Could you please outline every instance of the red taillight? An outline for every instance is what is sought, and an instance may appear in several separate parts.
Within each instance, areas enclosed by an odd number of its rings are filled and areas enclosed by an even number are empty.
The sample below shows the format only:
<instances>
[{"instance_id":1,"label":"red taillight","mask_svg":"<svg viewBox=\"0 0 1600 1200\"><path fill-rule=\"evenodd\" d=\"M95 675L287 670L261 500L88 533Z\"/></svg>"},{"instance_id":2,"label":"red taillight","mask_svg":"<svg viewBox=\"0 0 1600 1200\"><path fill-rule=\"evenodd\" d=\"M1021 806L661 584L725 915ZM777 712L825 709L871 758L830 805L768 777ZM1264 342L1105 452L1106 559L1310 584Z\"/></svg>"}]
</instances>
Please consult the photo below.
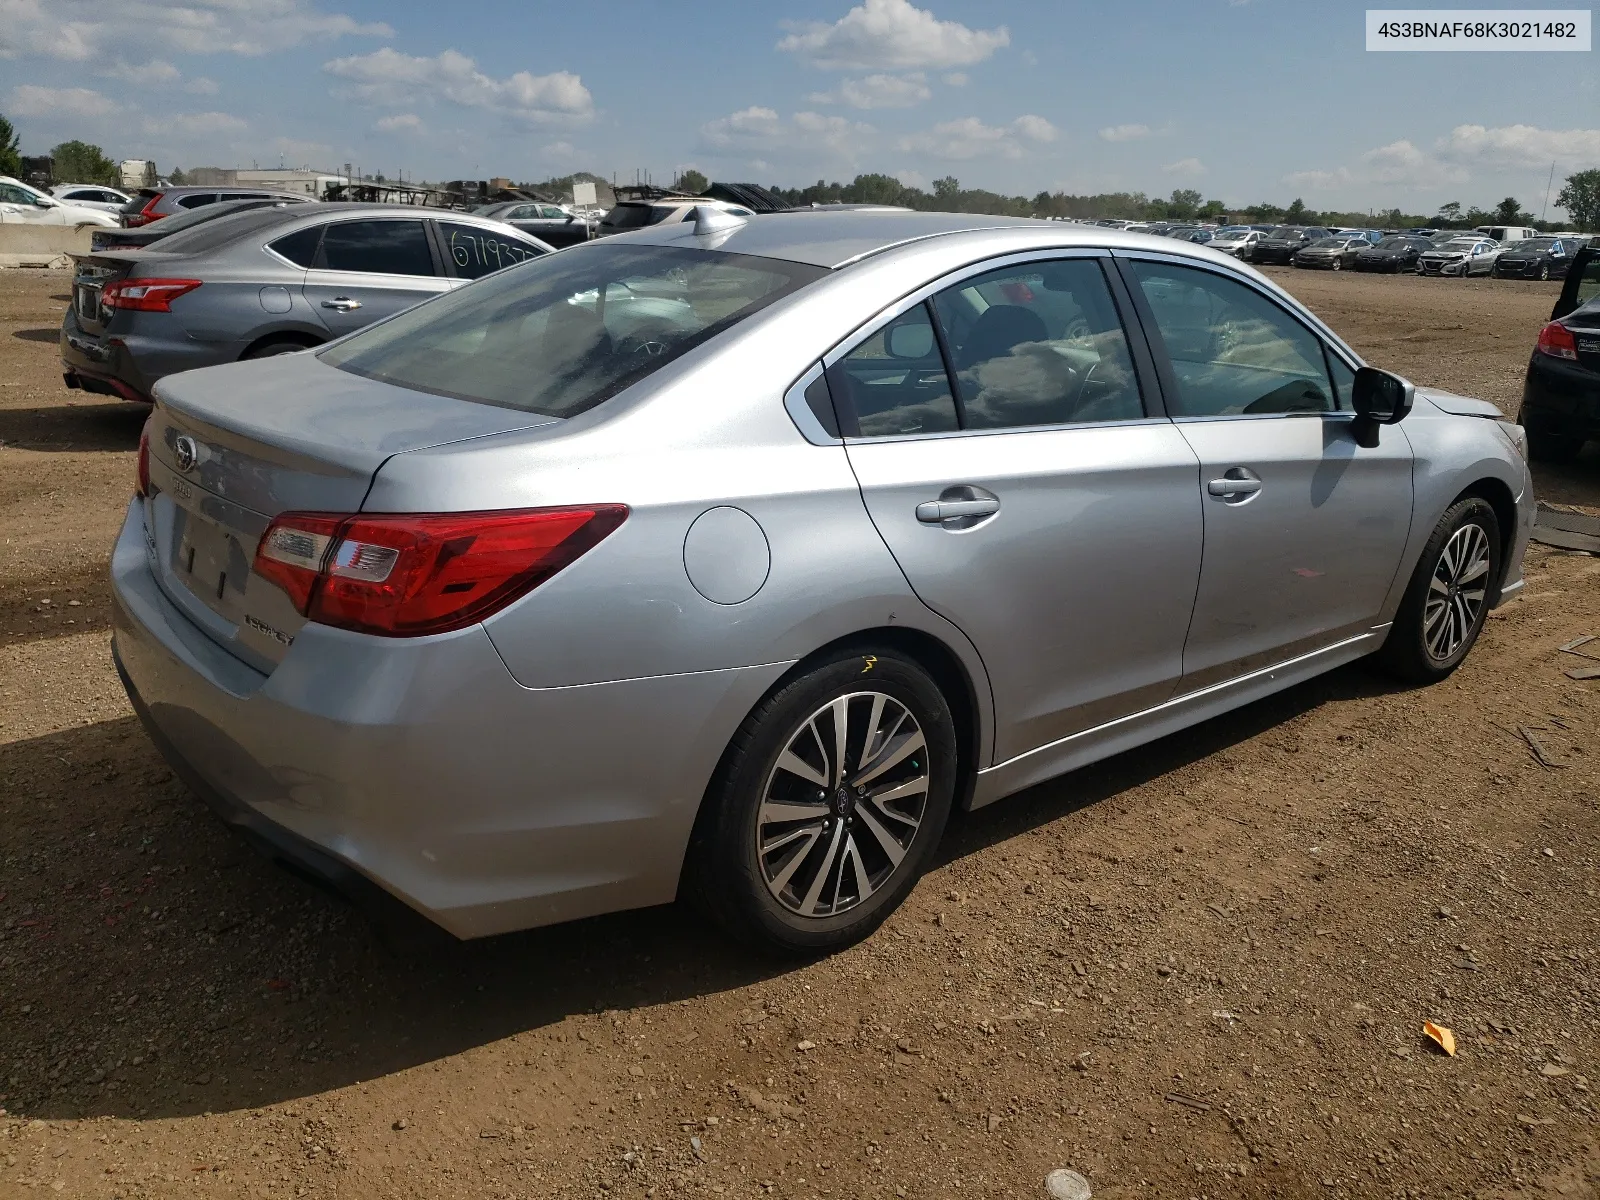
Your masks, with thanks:
<instances>
[{"instance_id":1,"label":"red taillight","mask_svg":"<svg viewBox=\"0 0 1600 1200\"><path fill-rule=\"evenodd\" d=\"M255 572L284 588L299 611L315 622L385 636L417 636L459 629L488 617L557 573L622 525L629 511L622 505L596 505L580 507L446 514L284 514L274 520L257 547Z\"/></svg>"},{"instance_id":2,"label":"red taillight","mask_svg":"<svg viewBox=\"0 0 1600 1200\"><path fill-rule=\"evenodd\" d=\"M139 227L161 219L164 214L159 214L153 211L165 194L160 191L151 196L139 212L129 215L125 218L127 227Z\"/></svg>"},{"instance_id":3,"label":"red taillight","mask_svg":"<svg viewBox=\"0 0 1600 1200\"><path fill-rule=\"evenodd\" d=\"M149 421L148 418L141 430L138 447L136 495L140 497L148 496L150 491L149 440Z\"/></svg>"},{"instance_id":4,"label":"red taillight","mask_svg":"<svg viewBox=\"0 0 1600 1200\"><path fill-rule=\"evenodd\" d=\"M171 301L202 286L202 281L186 279L144 278L134 278L114 281L103 287L100 303L104 309L154 312L170 312Z\"/></svg>"},{"instance_id":5,"label":"red taillight","mask_svg":"<svg viewBox=\"0 0 1600 1200\"><path fill-rule=\"evenodd\" d=\"M1541 329L1536 345L1536 351L1550 356L1573 361L1577 360L1577 347L1574 335L1568 328L1558 322L1551 322Z\"/></svg>"}]
</instances>

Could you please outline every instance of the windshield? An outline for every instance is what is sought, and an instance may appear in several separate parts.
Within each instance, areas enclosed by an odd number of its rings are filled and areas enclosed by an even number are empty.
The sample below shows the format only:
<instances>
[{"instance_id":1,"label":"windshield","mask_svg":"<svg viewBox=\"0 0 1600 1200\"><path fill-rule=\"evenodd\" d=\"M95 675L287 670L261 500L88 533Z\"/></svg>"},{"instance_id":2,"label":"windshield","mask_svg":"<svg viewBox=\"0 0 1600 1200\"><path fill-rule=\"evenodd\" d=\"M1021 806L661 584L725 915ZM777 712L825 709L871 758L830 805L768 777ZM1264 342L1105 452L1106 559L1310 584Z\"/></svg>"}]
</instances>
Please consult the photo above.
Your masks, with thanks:
<instances>
[{"instance_id":1,"label":"windshield","mask_svg":"<svg viewBox=\"0 0 1600 1200\"><path fill-rule=\"evenodd\" d=\"M1535 252L1551 250L1560 243L1556 238L1536 238L1525 240L1517 249L1531 251Z\"/></svg>"},{"instance_id":2,"label":"windshield","mask_svg":"<svg viewBox=\"0 0 1600 1200\"><path fill-rule=\"evenodd\" d=\"M1219 241L1241 241L1247 238L1252 231L1226 231L1216 235L1214 240Z\"/></svg>"},{"instance_id":3,"label":"windshield","mask_svg":"<svg viewBox=\"0 0 1600 1200\"><path fill-rule=\"evenodd\" d=\"M1416 244L1413 240L1405 237L1386 237L1377 244L1376 248L1387 250L1403 250Z\"/></svg>"},{"instance_id":4,"label":"windshield","mask_svg":"<svg viewBox=\"0 0 1600 1200\"><path fill-rule=\"evenodd\" d=\"M1315 240L1308 248L1323 248L1332 249L1345 247L1352 239L1340 236L1328 237Z\"/></svg>"},{"instance_id":5,"label":"windshield","mask_svg":"<svg viewBox=\"0 0 1600 1200\"><path fill-rule=\"evenodd\" d=\"M825 268L767 258L672 247L618 245L611 243L571 250L510 268L353 335L321 352L322 361L359 375L416 390L556 417L580 414L780 298L827 274Z\"/></svg>"},{"instance_id":6,"label":"windshield","mask_svg":"<svg viewBox=\"0 0 1600 1200\"><path fill-rule=\"evenodd\" d=\"M1468 252L1479 243L1477 239L1453 239L1438 247L1439 251L1450 252Z\"/></svg>"},{"instance_id":7,"label":"windshield","mask_svg":"<svg viewBox=\"0 0 1600 1200\"><path fill-rule=\"evenodd\" d=\"M642 227L650 222L651 206L639 204L621 204L611 209L601 221L601 225L609 229L626 229Z\"/></svg>"}]
</instances>

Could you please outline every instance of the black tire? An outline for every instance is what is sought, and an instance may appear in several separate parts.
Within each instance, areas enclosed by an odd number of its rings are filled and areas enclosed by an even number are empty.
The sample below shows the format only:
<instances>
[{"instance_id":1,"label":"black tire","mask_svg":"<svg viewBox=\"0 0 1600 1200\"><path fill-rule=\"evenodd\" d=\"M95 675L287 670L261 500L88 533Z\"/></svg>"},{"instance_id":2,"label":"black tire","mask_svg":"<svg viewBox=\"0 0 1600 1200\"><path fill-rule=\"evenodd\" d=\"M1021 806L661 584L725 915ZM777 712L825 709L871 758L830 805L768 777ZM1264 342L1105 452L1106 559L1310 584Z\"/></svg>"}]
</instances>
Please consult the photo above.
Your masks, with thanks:
<instances>
[{"instance_id":1,"label":"black tire","mask_svg":"<svg viewBox=\"0 0 1600 1200\"><path fill-rule=\"evenodd\" d=\"M241 357L245 360L251 360L271 357L296 352L310 348L306 343L300 341L286 340L276 340L267 342L251 348Z\"/></svg>"},{"instance_id":2,"label":"black tire","mask_svg":"<svg viewBox=\"0 0 1600 1200\"><path fill-rule=\"evenodd\" d=\"M732 740L706 796L685 867L685 896L736 940L767 953L810 956L843 948L868 936L905 899L930 862L949 816L959 767L954 723L947 700L927 672L898 650L865 648L815 667L769 696L747 717ZM847 769L840 787L825 789L834 776L835 703L845 696L846 765L865 756L868 720L881 712L880 731L898 718L890 703L900 706L922 731L924 755L912 751L877 778L914 789L918 771L926 780L914 825L904 813L912 809L859 803ZM902 857L892 861L870 826L891 828ZM816 780L778 766L786 751L799 755ZM915 744L902 725L885 736L884 747ZM771 819L772 808L794 803L798 815L792 819ZM820 911L831 887L831 912ZM892 804L916 805L916 794Z\"/></svg>"},{"instance_id":3,"label":"black tire","mask_svg":"<svg viewBox=\"0 0 1600 1200\"><path fill-rule=\"evenodd\" d=\"M1468 655L1480 634L1501 575L1501 545L1499 524L1494 509L1485 499L1473 496L1458 501L1442 516L1422 552L1387 639L1375 657L1385 671L1411 683L1430 684L1448 677ZM1484 554L1480 573L1476 549L1480 544ZM1447 547L1455 556L1447 560Z\"/></svg>"},{"instance_id":4,"label":"black tire","mask_svg":"<svg viewBox=\"0 0 1600 1200\"><path fill-rule=\"evenodd\" d=\"M1549 281L1551 277L1550 265L1544 262L1541 266L1538 278L1542 281Z\"/></svg>"},{"instance_id":5,"label":"black tire","mask_svg":"<svg viewBox=\"0 0 1600 1200\"><path fill-rule=\"evenodd\" d=\"M1336 257L1331 260L1330 269L1334 271L1338 271L1342 270L1343 265L1341 260Z\"/></svg>"}]
</instances>

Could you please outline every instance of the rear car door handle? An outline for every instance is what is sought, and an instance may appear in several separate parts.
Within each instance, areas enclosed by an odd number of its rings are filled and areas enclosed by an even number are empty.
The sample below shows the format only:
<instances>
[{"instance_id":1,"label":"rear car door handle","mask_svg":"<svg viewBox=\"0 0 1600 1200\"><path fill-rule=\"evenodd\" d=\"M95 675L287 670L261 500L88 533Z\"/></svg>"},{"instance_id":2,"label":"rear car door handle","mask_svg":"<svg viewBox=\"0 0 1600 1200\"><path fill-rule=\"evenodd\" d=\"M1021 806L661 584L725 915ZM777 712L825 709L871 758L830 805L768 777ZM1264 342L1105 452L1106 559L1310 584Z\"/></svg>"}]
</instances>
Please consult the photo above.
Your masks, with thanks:
<instances>
[{"instance_id":1,"label":"rear car door handle","mask_svg":"<svg viewBox=\"0 0 1600 1200\"><path fill-rule=\"evenodd\" d=\"M999 499L989 498L973 499L929 501L919 503L914 510L917 520L924 523L937 524L949 519L992 515L1000 510Z\"/></svg>"},{"instance_id":2,"label":"rear car door handle","mask_svg":"<svg viewBox=\"0 0 1600 1200\"><path fill-rule=\"evenodd\" d=\"M362 306L360 301L341 296L321 302L321 307L342 312L346 312L358 309Z\"/></svg>"},{"instance_id":3,"label":"rear car door handle","mask_svg":"<svg viewBox=\"0 0 1600 1200\"><path fill-rule=\"evenodd\" d=\"M1259 479L1243 478L1222 478L1209 481L1207 487L1210 495L1224 497L1249 495L1259 492L1262 488L1262 483Z\"/></svg>"}]
</instances>

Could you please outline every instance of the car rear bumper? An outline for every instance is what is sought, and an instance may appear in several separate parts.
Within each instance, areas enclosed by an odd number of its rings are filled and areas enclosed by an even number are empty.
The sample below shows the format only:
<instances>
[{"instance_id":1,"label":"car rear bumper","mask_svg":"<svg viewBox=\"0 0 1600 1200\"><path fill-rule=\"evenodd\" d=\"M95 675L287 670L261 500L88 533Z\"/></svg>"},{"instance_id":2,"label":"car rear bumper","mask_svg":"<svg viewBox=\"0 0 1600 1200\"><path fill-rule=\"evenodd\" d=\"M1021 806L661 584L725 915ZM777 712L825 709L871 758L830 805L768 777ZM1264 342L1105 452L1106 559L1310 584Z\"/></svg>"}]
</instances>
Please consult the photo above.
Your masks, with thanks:
<instances>
[{"instance_id":1,"label":"car rear bumper","mask_svg":"<svg viewBox=\"0 0 1600 1200\"><path fill-rule=\"evenodd\" d=\"M371 883L458 937L481 936L673 900L689 835L708 781L737 725L784 670L784 664L535 690L517 685L480 626L431 638L384 639L307 624L273 673L261 675L210 639L160 589L147 550L143 503L134 502L113 552L114 650L134 706L175 769L232 824L286 863L373 906Z\"/></svg>"},{"instance_id":2,"label":"car rear bumper","mask_svg":"<svg viewBox=\"0 0 1600 1200\"><path fill-rule=\"evenodd\" d=\"M1535 352L1531 357L1526 376L1520 423L1535 434L1558 437L1600 438L1600 372L1577 364Z\"/></svg>"},{"instance_id":3,"label":"car rear bumper","mask_svg":"<svg viewBox=\"0 0 1600 1200\"><path fill-rule=\"evenodd\" d=\"M64 318L59 341L60 360L67 385L102 394L117 395L134 402L150 403L151 389L165 375L228 361L227 351L215 344L192 341L180 332L173 337L153 337L139 329L109 336L87 332L80 327L75 312L69 308Z\"/></svg>"}]
</instances>

